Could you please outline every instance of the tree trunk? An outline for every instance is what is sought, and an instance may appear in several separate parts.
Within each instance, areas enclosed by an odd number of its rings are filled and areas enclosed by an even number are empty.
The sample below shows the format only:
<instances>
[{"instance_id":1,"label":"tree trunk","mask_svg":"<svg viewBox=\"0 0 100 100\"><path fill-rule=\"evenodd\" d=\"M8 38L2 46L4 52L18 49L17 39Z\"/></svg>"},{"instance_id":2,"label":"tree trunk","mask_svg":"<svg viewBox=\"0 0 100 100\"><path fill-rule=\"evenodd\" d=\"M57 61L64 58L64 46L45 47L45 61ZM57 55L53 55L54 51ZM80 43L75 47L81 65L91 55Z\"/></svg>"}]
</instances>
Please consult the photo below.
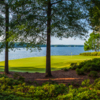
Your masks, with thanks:
<instances>
[{"instance_id":1,"label":"tree trunk","mask_svg":"<svg viewBox=\"0 0 100 100\"><path fill-rule=\"evenodd\" d=\"M52 76L51 73L51 67L50 54L50 50L51 52L50 47L50 41L51 27L51 1L49 0L48 3L47 17L48 18L47 21L47 42L46 55L46 77L51 77Z\"/></svg>"},{"instance_id":2,"label":"tree trunk","mask_svg":"<svg viewBox=\"0 0 100 100\"><path fill-rule=\"evenodd\" d=\"M6 23L5 21L6 27L6 31L5 34L6 32L5 37L5 74L8 74L9 73L8 68L8 40L7 42L8 37L9 25L9 11L8 4L5 5L6 7L5 6L6 10L6 15L5 13L6 19Z\"/></svg>"}]
</instances>

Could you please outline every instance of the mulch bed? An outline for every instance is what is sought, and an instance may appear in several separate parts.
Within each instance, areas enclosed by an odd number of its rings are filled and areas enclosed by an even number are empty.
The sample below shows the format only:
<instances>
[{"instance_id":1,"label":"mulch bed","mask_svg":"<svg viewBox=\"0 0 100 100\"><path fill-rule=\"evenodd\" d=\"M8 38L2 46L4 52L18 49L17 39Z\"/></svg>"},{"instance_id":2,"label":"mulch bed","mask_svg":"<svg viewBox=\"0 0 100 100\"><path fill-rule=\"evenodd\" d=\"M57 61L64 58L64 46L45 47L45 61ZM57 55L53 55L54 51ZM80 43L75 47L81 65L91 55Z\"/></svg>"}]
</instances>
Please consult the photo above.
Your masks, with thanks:
<instances>
[{"instance_id":1,"label":"mulch bed","mask_svg":"<svg viewBox=\"0 0 100 100\"><path fill-rule=\"evenodd\" d=\"M90 77L88 77L88 73L85 75L77 75L76 71L74 70L65 71L61 70L57 70L59 71L52 71L52 77L50 78L45 77L45 73L37 73L39 72L34 73L30 73L26 72L22 73L23 72L17 72L18 74L25 78L25 82L30 81L34 83L34 81L38 83L40 85L41 85L46 82L52 82L50 81L56 82L60 84L61 83L63 83L67 85L71 84L74 85L80 85L82 81L86 79L90 79L90 83L93 83L94 81L94 79ZM10 78L13 78L13 76L15 72L11 72L8 74L6 75ZM5 72L0 72L0 74L3 74Z\"/></svg>"}]
</instances>

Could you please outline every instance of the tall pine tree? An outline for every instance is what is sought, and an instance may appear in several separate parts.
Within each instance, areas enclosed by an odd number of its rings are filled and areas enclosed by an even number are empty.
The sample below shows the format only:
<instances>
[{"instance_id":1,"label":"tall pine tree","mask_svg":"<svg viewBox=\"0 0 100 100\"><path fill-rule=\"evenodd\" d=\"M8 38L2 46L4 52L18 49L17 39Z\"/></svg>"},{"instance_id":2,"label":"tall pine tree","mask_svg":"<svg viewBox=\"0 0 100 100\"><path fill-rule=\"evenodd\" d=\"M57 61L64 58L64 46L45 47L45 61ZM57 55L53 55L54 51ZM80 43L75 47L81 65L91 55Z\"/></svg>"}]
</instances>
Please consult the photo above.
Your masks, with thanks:
<instances>
[{"instance_id":1,"label":"tall pine tree","mask_svg":"<svg viewBox=\"0 0 100 100\"><path fill-rule=\"evenodd\" d=\"M29 1L24 0L15 0L17 1L13 6L17 7L17 10L19 10L18 15L17 13L18 16L15 21L17 23L19 23L19 25L14 29L18 31L16 35L16 36L20 37L17 39L22 38L19 40L21 41L25 41L32 44L32 41L34 45L34 41L31 40L31 36L32 37L36 39L36 37L38 41L44 43L45 40L41 39L44 38L45 38L46 35L47 41L46 58L46 76L49 77L53 75L51 75L51 71L50 50L51 52L50 47L51 36L54 36L60 38L64 37L66 38L70 37L77 36L81 37L85 35L86 32L87 34L88 28L86 27L87 23L85 22L85 18L86 18L88 13L87 12L86 13L82 4L83 2L80 0L29 0L30 4L24 3ZM21 38L21 32L23 35ZM30 39L30 41L27 40ZM39 39L37 38L40 37ZM20 33L19 31L20 29ZM14 40L14 37L13 38ZM42 41L39 41L40 40Z\"/></svg>"},{"instance_id":2,"label":"tall pine tree","mask_svg":"<svg viewBox=\"0 0 100 100\"><path fill-rule=\"evenodd\" d=\"M2 15L2 17L3 17L3 12L2 12L3 10L2 9L4 8L4 14L5 14L5 22L2 22L2 23L5 23L5 25L1 26L2 27L2 29L4 28L5 29L5 44L4 44L4 47L5 47L5 73L8 74L10 72L8 71L8 40L7 39L8 39L8 34L9 34L9 6L8 3L3 0L0 0L0 5L1 5L1 15ZM3 36L4 34L2 34ZM6 26L4 27L4 26ZM2 31L2 32L4 32ZM4 18L3 18L4 19ZM4 20L3 20L4 21Z\"/></svg>"}]
</instances>

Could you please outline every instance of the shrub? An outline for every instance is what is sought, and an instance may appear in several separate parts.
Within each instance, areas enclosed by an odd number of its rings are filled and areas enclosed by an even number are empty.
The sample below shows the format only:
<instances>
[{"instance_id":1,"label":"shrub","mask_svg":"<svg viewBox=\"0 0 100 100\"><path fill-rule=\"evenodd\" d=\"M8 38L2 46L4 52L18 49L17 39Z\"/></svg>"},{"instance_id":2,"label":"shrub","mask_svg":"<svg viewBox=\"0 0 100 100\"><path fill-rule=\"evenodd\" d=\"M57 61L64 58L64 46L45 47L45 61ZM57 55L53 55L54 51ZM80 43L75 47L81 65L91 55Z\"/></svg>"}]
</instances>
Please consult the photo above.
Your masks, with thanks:
<instances>
[{"instance_id":1,"label":"shrub","mask_svg":"<svg viewBox=\"0 0 100 100\"><path fill-rule=\"evenodd\" d=\"M25 78L21 76L20 76L18 80L24 82L25 80Z\"/></svg>"},{"instance_id":2,"label":"shrub","mask_svg":"<svg viewBox=\"0 0 100 100\"><path fill-rule=\"evenodd\" d=\"M27 82L28 84L32 84L32 81L28 80Z\"/></svg>"},{"instance_id":3,"label":"shrub","mask_svg":"<svg viewBox=\"0 0 100 100\"><path fill-rule=\"evenodd\" d=\"M78 54L80 55L89 56L91 55L91 52L87 52L83 53Z\"/></svg>"},{"instance_id":4,"label":"shrub","mask_svg":"<svg viewBox=\"0 0 100 100\"><path fill-rule=\"evenodd\" d=\"M100 56L100 52L87 52L83 53L78 54L80 55L87 56Z\"/></svg>"},{"instance_id":5,"label":"shrub","mask_svg":"<svg viewBox=\"0 0 100 100\"><path fill-rule=\"evenodd\" d=\"M14 78L15 79L16 79L20 76L16 71L13 76Z\"/></svg>"},{"instance_id":6,"label":"shrub","mask_svg":"<svg viewBox=\"0 0 100 100\"><path fill-rule=\"evenodd\" d=\"M85 79L87 80L82 81L81 85L84 86L89 86L90 80L89 79Z\"/></svg>"},{"instance_id":7,"label":"shrub","mask_svg":"<svg viewBox=\"0 0 100 100\"><path fill-rule=\"evenodd\" d=\"M17 80L2 77L1 79L0 77L0 100L100 100L100 78L96 79L93 84L90 85L90 81L89 79L85 80L82 82L82 86L81 86L77 88L75 88L71 85L67 86L64 84L51 84L47 83L41 86L37 86L29 85L28 86L24 83L17 84L15 83L16 85L10 85L9 84L10 81L12 81L12 83L13 84L13 82L16 82L15 81L19 83L19 81Z\"/></svg>"},{"instance_id":8,"label":"shrub","mask_svg":"<svg viewBox=\"0 0 100 100\"><path fill-rule=\"evenodd\" d=\"M89 60L82 62L78 65L77 66L78 69L75 71L77 71L77 75L78 73L79 75L83 73L84 72L96 71L100 71L100 65L99 67L100 63L100 58L95 58L91 60Z\"/></svg>"},{"instance_id":9,"label":"shrub","mask_svg":"<svg viewBox=\"0 0 100 100\"><path fill-rule=\"evenodd\" d=\"M71 66L70 69L75 70L77 67L77 63L71 63L70 66Z\"/></svg>"},{"instance_id":10,"label":"shrub","mask_svg":"<svg viewBox=\"0 0 100 100\"><path fill-rule=\"evenodd\" d=\"M82 69L77 68L76 71L78 75L84 75L84 69L80 68Z\"/></svg>"},{"instance_id":11,"label":"shrub","mask_svg":"<svg viewBox=\"0 0 100 100\"><path fill-rule=\"evenodd\" d=\"M64 71L68 71L70 69L67 68L63 68Z\"/></svg>"},{"instance_id":12,"label":"shrub","mask_svg":"<svg viewBox=\"0 0 100 100\"><path fill-rule=\"evenodd\" d=\"M39 85L37 81L32 82L37 86L38 85Z\"/></svg>"},{"instance_id":13,"label":"shrub","mask_svg":"<svg viewBox=\"0 0 100 100\"><path fill-rule=\"evenodd\" d=\"M0 79L2 77L6 78L8 77L4 74L0 74Z\"/></svg>"},{"instance_id":14,"label":"shrub","mask_svg":"<svg viewBox=\"0 0 100 100\"><path fill-rule=\"evenodd\" d=\"M90 77L97 78L98 76L98 72L94 71L90 71L89 76Z\"/></svg>"}]
</instances>

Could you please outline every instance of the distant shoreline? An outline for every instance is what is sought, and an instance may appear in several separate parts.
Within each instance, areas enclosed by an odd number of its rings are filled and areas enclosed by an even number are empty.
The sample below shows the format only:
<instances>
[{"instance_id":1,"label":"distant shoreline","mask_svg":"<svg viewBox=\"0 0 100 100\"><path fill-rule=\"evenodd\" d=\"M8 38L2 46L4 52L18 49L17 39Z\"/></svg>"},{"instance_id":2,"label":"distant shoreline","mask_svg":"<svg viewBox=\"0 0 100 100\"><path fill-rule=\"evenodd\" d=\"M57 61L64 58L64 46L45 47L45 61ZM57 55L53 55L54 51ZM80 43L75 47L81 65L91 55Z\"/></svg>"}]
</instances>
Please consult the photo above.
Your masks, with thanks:
<instances>
[{"instance_id":1,"label":"distant shoreline","mask_svg":"<svg viewBox=\"0 0 100 100\"><path fill-rule=\"evenodd\" d=\"M49 47L84 47L84 45L52 45ZM15 45L15 48L22 48L26 47L26 45L22 46ZM38 45L40 46L36 46L39 47L46 47L46 45Z\"/></svg>"},{"instance_id":2,"label":"distant shoreline","mask_svg":"<svg viewBox=\"0 0 100 100\"><path fill-rule=\"evenodd\" d=\"M84 47L84 45L51 45L51 47ZM40 47L46 47L46 45L40 45Z\"/></svg>"},{"instance_id":3,"label":"distant shoreline","mask_svg":"<svg viewBox=\"0 0 100 100\"><path fill-rule=\"evenodd\" d=\"M29 44L31 43L25 43L18 42L14 43L9 43L9 48L11 46L13 48L23 48L28 46L29 47L30 46L31 47L33 46ZM84 47L84 45L65 45L61 44L63 45L57 44L59 45L52 45L49 47ZM41 44L43 45L38 45L36 46L35 44L35 47L46 47L46 44ZM2 42L0 42L0 47L2 44ZM3 47L4 47L4 46L3 45Z\"/></svg>"}]
</instances>

